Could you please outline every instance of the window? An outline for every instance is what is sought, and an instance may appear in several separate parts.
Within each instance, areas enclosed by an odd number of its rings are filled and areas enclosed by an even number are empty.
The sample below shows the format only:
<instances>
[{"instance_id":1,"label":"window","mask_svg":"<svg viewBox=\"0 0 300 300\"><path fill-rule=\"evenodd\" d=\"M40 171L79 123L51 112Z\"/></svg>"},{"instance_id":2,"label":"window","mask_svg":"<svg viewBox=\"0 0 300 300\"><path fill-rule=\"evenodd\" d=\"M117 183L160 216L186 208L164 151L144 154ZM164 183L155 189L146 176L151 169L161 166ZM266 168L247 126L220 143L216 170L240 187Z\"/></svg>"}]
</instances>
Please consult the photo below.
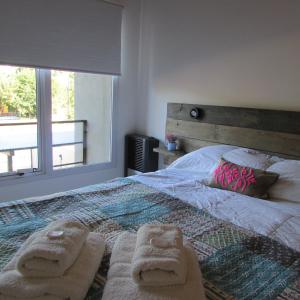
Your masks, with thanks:
<instances>
[{"instance_id":1,"label":"window","mask_svg":"<svg viewBox=\"0 0 300 300\"><path fill-rule=\"evenodd\" d=\"M30 169L31 170L39 170L39 157L38 144L39 138L38 129L37 100L36 73L35 69L29 68L5 66L1 66L0 69L0 174L5 175L10 175L22 170Z\"/></svg>"},{"instance_id":2,"label":"window","mask_svg":"<svg viewBox=\"0 0 300 300\"><path fill-rule=\"evenodd\" d=\"M50 173L54 170L69 169L86 165L97 165L112 162L112 140L113 76L84 73L19 67L5 66L0 66L0 177L37 173Z\"/></svg>"},{"instance_id":3,"label":"window","mask_svg":"<svg viewBox=\"0 0 300 300\"><path fill-rule=\"evenodd\" d=\"M63 71L51 71L52 103L52 130L53 152L53 168L71 167L76 165L104 163L110 161L111 136L112 86L111 76L69 72Z\"/></svg>"}]
</instances>

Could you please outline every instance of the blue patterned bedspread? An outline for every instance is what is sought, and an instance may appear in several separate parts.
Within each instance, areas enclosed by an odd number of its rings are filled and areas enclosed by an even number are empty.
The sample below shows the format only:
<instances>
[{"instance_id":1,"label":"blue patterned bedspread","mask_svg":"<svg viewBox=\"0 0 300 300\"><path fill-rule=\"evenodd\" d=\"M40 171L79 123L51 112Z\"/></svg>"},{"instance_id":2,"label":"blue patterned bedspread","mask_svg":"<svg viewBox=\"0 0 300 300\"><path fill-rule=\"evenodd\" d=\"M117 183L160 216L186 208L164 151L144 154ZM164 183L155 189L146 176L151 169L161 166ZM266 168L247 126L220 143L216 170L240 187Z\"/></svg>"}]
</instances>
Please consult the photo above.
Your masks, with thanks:
<instances>
[{"instance_id":1,"label":"blue patterned bedspread","mask_svg":"<svg viewBox=\"0 0 300 300\"><path fill-rule=\"evenodd\" d=\"M299 253L273 240L216 218L204 210L200 210L184 203L180 200L135 181L126 178L122 178L49 197L45 199L13 202L0 205L0 268L1 270L31 233L44 227L51 221L68 216L79 220L88 226L90 230L102 233L107 241L107 247L105 255L93 284L85 300L101 299L103 289L109 264L111 249L118 234L124 230L135 231L144 223L172 223L178 225L182 230L186 238L193 244L198 256L208 299L300 299L300 281L299 277L300 257Z\"/></svg>"}]
</instances>

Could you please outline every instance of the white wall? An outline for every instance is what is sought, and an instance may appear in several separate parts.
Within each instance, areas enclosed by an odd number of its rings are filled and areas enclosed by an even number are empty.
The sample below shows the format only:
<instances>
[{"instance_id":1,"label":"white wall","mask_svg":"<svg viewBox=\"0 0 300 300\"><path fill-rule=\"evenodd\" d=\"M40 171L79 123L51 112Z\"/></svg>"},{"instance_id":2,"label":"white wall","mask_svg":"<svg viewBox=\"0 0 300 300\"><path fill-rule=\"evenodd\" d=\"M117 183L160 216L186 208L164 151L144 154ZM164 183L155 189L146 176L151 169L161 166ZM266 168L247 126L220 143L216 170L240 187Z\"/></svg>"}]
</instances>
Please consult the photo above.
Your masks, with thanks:
<instances>
[{"instance_id":1,"label":"white wall","mask_svg":"<svg viewBox=\"0 0 300 300\"><path fill-rule=\"evenodd\" d=\"M112 91L112 87L111 76L95 74L76 73L75 75L74 102L75 119L80 120L87 120L87 149L86 154L87 164L91 164L109 162L111 158L111 119L112 105L111 101ZM82 132L82 126L78 126L75 130L75 137L77 141L83 139ZM76 148L75 161L80 161L83 157L82 146Z\"/></svg>"},{"instance_id":2,"label":"white wall","mask_svg":"<svg viewBox=\"0 0 300 300\"><path fill-rule=\"evenodd\" d=\"M140 132L164 139L164 134L167 102L176 102L289 110L300 110L300 1L294 0L168 0L159 1L144 0L142 6L139 99L141 100L139 108L140 116L137 124Z\"/></svg>"},{"instance_id":3,"label":"white wall","mask_svg":"<svg viewBox=\"0 0 300 300\"><path fill-rule=\"evenodd\" d=\"M126 133L134 131L135 127L135 108L137 84L138 54L139 31L140 11L140 0L129 0L123 15L123 24L122 41L123 45L122 56L122 75L119 81L119 90L118 105L116 113L116 118L117 122L116 126L117 156L117 163L115 168L103 171L87 173L83 175L77 175L60 177L23 184L15 184L0 187L0 201L4 201L46 194L70 189L90 184L97 183L112 178L123 175L124 137Z\"/></svg>"}]
</instances>

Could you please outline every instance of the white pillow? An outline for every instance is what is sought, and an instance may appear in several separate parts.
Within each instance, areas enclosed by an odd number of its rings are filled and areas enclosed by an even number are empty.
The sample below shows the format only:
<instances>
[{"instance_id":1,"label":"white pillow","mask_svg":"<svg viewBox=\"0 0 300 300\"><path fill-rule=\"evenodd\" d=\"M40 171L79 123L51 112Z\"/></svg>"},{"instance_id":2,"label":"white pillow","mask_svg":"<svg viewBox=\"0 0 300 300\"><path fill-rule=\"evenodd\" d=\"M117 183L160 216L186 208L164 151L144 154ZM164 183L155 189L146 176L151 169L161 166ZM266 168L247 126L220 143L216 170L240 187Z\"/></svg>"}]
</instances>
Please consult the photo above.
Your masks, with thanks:
<instances>
[{"instance_id":1,"label":"white pillow","mask_svg":"<svg viewBox=\"0 0 300 300\"><path fill-rule=\"evenodd\" d=\"M189 153L179 158L171 164L168 168L172 168L189 170L199 172L209 172L213 169L220 159L224 153L232 150L238 148L234 146L224 145L216 145L214 146L209 146L201 148L198 150Z\"/></svg>"},{"instance_id":2,"label":"white pillow","mask_svg":"<svg viewBox=\"0 0 300 300\"><path fill-rule=\"evenodd\" d=\"M248 167L262 170L266 170L268 168L277 161L276 157L273 157L269 155L262 153L256 150L245 148L240 148L233 150L226 153L223 156L224 159L231 162L239 165Z\"/></svg>"},{"instance_id":3,"label":"white pillow","mask_svg":"<svg viewBox=\"0 0 300 300\"><path fill-rule=\"evenodd\" d=\"M284 160L274 164L266 171L274 172L280 175L278 181L270 188L269 193L270 198L298 202L300 203L300 160Z\"/></svg>"}]
</instances>

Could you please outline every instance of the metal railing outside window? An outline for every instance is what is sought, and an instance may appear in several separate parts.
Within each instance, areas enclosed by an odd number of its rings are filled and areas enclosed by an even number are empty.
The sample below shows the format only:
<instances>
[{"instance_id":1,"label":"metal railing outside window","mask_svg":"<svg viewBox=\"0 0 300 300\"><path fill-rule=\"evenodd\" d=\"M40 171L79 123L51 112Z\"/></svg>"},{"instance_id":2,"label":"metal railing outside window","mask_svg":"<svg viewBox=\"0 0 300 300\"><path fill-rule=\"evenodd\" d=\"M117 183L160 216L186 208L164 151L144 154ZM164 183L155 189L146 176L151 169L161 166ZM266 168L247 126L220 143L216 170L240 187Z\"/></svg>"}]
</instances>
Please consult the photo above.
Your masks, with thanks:
<instances>
[{"instance_id":1,"label":"metal railing outside window","mask_svg":"<svg viewBox=\"0 0 300 300\"><path fill-rule=\"evenodd\" d=\"M73 124L73 133L71 128L68 132L61 132L59 137L57 140L54 136L52 146L53 152L57 149L69 146L74 146L73 152L75 151L75 147L80 146L79 151L79 155L73 155L74 159L65 163L63 161L63 157L61 157L61 162L57 164L53 164L53 168L60 168L75 165L85 165L87 162L87 120L71 120L69 121L53 121L51 126L63 126L65 127ZM22 141L18 141L14 147L11 143L6 143L6 141L0 141L0 154L5 154L7 158L7 163L5 175L17 173L17 168L14 164L13 159L16 151L27 150L30 152L30 160L29 167L34 171L35 167L34 158L34 151L37 151L38 147L36 142L31 145L28 145L28 141L24 141L24 146L22 145ZM0 123L0 132L1 128L5 128L18 126L23 127L32 125L33 126L37 126L37 122L12 122L6 123ZM74 128L80 123L83 128L79 130ZM20 129L20 135L22 135L22 129ZM72 135L75 138L72 142ZM82 159L75 159L79 157ZM64 156L61 153L60 156ZM0 174L1 176L1 169Z\"/></svg>"}]
</instances>

